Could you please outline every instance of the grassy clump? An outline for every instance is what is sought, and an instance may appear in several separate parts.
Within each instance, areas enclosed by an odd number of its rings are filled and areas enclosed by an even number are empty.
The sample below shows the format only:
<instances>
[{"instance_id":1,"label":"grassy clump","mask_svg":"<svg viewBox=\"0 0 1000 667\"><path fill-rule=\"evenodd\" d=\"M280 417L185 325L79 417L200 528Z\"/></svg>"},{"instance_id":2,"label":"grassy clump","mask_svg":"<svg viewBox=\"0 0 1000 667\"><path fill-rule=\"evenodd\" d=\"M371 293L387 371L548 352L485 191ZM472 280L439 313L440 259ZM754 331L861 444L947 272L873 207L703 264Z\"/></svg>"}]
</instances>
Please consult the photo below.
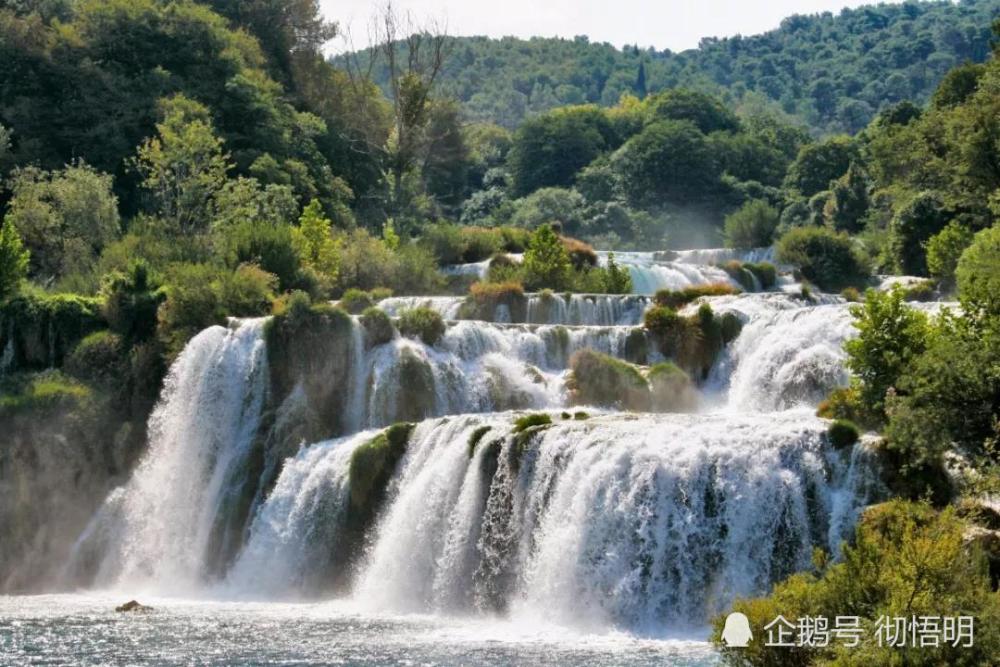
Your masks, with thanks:
<instances>
[{"instance_id":1,"label":"grassy clump","mask_svg":"<svg viewBox=\"0 0 1000 667\"><path fill-rule=\"evenodd\" d=\"M935 287L933 281L925 280L913 284L904 288L903 292L905 301L910 302L926 302L934 300L935 296Z\"/></svg>"},{"instance_id":2,"label":"grassy clump","mask_svg":"<svg viewBox=\"0 0 1000 667\"><path fill-rule=\"evenodd\" d=\"M837 449L843 449L852 446L860 439L860 435L858 427L851 421L844 419L839 419L831 423L827 432L828 438L832 446Z\"/></svg>"},{"instance_id":3,"label":"grassy clump","mask_svg":"<svg viewBox=\"0 0 1000 667\"><path fill-rule=\"evenodd\" d=\"M845 299L845 301L854 303L862 301L862 296L859 290L855 287L845 287L841 292L841 297Z\"/></svg>"},{"instance_id":4,"label":"grassy clump","mask_svg":"<svg viewBox=\"0 0 1000 667\"><path fill-rule=\"evenodd\" d=\"M746 291L754 291L756 287L755 274L750 271L745 264L737 260L732 260L720 265L721 268Z\"/></svg>"},{"instance_id":5,"label":"grassy clump","mask_svg":"<svg viewBox=\"0 0 1000 667\"><path fill-rule=\"evenodd\" d=\"M468 439L468 454L469 458L472 458L478 445L489 431L493 428L489 425L485 425L476 428L470 435Z\"/></svg>"},{"instance_id":6,"label":"grassy clump","mask_svg":"<svg viewBox=\"0 0 1000 667\"><path fill-rule=\"evenodd\" d=\"M577 411L573 413L573 419L577 421L584 421L589 419L590 417L589 413L582 411Z\"/></svg>"},{"instance_id":7,"label":"grassy clump","mask_svg":"<svg viewBox=\"0 0 1000 667\"><path fill-rule=\"evenodd\" d=\"M512 466L517 469L523 456L535 435L552 424L551 416L546 413L532 413L520 417L515 420L512 432L513 439L509 453Z\"/></svg>"},{"instance_id":8,"label":"grassy clump","mask_svg":"<svg viewBox=\"0 0 1000 667\"><path fill-rule=\"evenodd\" d=\"M518 281L511 280L502 282L485 282L479 281L472 284L469 289L469 293L459 312L459 317L463 319L473 319L487 321L492 321L496 319L497 309L501 306L505 306L510 313L512 320L516 322L525 320L527 315L527 301L522 283Z\"/></svg>"},{"instance_id":9,"label":"grassy clump","mask_svg":"<svg viewBox=\"0 0 1000 667\"><path fill-rule=\"evenodd\" d=\"M401 312L398 319L398 329L402 335L413 338L418 338L428 345L436 345L443 336L446 330L446 326L440 313L428 307L418 307Z\"/></svg>"},{"instance_id":10,"label":"grassy clump","mask_svg":"<svg viewBox=\"0 0 1000 667\"><path fill-rule=\"evenodd\" d=\"M389 427L366 443L360 446L352 453L349 468L350 502L352 511L368 520L374 517L385 496L385 491L398 463L405 453L409 437L414 425L409 423L398 423Z\"/></svg>"},{"instance_id":11,"label":"grassy clump","mask_svg":"<svg viewBox=\"0 0 1000 667\"><path fill-rule=\"evenodd\" d=\"M545 413L532 413L520 417L515 420L512 432L516 434L524 432L531 428L548 425L552 423L551 415Z\"/></svg>"},{"instance_id":12,"label":"grassy clump","mask_svg":"<svg viewBox=\"0 0 1000 667\"><path fill-rule=\"evenodd\" d=\"M584 349L575 353L570 360L571 377L568 384L573 402L579 404L611 407L629 410L641 411L649 408L649 385L638 368L628 363L590 349Z\"/></svg>"},{"instance_id":13,"label":"grassy clump","mask_svg":"<svg viewBox=\"0 0 1000 667\"><path fill-rule=\"evenodd\" d=\"M701 297L710 296L719 296L739 294L739 289L727 283L712 283L710 284L689 286L679 290L659 289L654 298L656 304L677 310Z\"/></svg>"},{"instance_id":14,"label":"grassy clump","mask_svg":"<svg viewBox=\"0 0 1000 667\"><path fill-rule=\"evenodd\" d=\"M395 330L391 318L382 310L373 306L366 309L360 316L360 321L365 330L368 344L372 347L387 343L393 339L395 335Z\"/></svg>"}]
</instances>

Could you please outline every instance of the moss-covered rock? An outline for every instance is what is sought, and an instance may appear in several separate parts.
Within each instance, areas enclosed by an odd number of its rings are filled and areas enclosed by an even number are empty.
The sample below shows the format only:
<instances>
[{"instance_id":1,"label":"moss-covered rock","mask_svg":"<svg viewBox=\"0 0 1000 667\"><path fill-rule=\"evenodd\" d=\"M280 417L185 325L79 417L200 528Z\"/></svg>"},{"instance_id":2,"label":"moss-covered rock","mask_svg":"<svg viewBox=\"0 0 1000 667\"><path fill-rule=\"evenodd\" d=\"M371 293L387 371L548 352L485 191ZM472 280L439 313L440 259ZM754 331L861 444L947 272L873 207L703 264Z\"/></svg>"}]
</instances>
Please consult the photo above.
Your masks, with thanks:
<instances>
[{"instance_id":1,"label":"moss-covered rock","mask_svg":"<svg viewBox=\"0 0 1000 667\"><path fill-rule=\"evenodd\" d=\"M762 289L767 290L772 289L777 283L777 270L775 266L768 262L761 262L757 263L744 263L743 267L752 273L758 280Z\"/></svg>"},{"instance_id":2,"label":"moss-covered rock","mask_svg":"<svg viewBox=\"0 0 1000 667\"><path fill-rule=\"evenodd\" d=\"M470 435L467 442L469 458L472 458L478 445L489 431L493 428L487 424L476 428Z\"/></svg>"},{"instance_id":3,"label":"moss-covered rock","mask_svg":"<svg viewBox=\"0 0 1000 667\"><path fill-rule=\"evenodd\" d=\"M400 333L405 336L412 338L418 338L428 345L436 345L443 336L446 330L446 326L440 313L428 307L423 306L402 311L398 317L397 326Z\"/></svg>"},{"instance_id":4,"label":"moss-covered rock","mask_svg":"<svg viewBox=\"0 0 1000 667\"><path fill-rule=\"evenodd\" d=\"M365 330L366 338L366 343L369 348L387 343L393 339L395 335L395 329L391 319L385 311L375 307L369 307L364 311L360 317L360 321Z\"/></svg>"},{"instance_id":5,"label":"moss-covered rock","mask_svg":"<svg viewBox=\"0 0 1000 667\"><path fill-rule=\"evenodd\" d=\"M743 263L737 260L732 260L724 263L720 266L724 271L746 291L754 291L757 286L757 280L755 274L750 271Z\"/></svg>"},{"instance_id":6,"label":"moss-covered rock","mask_svg":"<svg viewBox=\"0 0 1000 667\"><path fill-rule=\"evenodd\" d=\"M649 353L648 339L645 330L637 327L629 330L625 341L624 352L625 360L633 364L644 365L648 363Z\"/></svg>"},{"instance_id":7,"label":"moss-covered rock","mask_svg":"<svg viewBox=\"0 0 1000 667\"><path fill-rule=\"evenodd\" d=\"M671 362L665 362L654 365L647 374L650 394L650 410L658 412L689 412L697 409L699 400L698 392L687 373Z\"/></svg>"},{"instance_id":8,"label":"moss-covered rock","mask_svg":"<svg viewBox=\"0 0 1000 667\"><path fill-rule=\"evenodd\" d=\"M366 443L356 448L351 456L349 470L350 504L351 510L362 524L369 525L385 498L386 489L395 471L397 465L405 453L409 437L414 425L410 423L397 423L386 429Z\"/></svg>"},{"instance_id":9,"label":"moss-covered rock","mask_svg":"<svg viewBox=\"0 0 1000 667\"><path fill-rule=\"evenodd\" d=\"M722 315L720 319L721 333L724 344L729 344L737 338L742 330L743 322L735 313L727 312Z\"/></svg>"},{"instance_id":10,"label":"moss-covered rock","mask_svg":"<svg viewBox=\"0 0 1000 667\"><path fill-rule=\"evenodd\" d=\"M101 311L101 299L73 295L59 294L54 295L28 295L15 298L0 306L0 374L20 371L39 370L61 366L65 357L79 341L89 334L107 327Z\"/></svg>"},{"instance_id":11,"label":"moss-covered rock","mask_svg":"<svg viewBox=\"0 0 1000 667\"><path fill-rule=\"evenodd\" d=\"M351 314L359 314L372 307L375 303L370 294L366 291L355 288L352 288L345 291L338 303L339 306Z\"/></svg>"},{"instance_id":12,"label":"moss-covered rock","mask_svg":"<svg viewBox=\"0 0 1000 667\"><path fill-rule=\"evenodd\" d=\"M514 470L518 469L524 456L536 435L552 425L552 420L550 415L546 413L532 413L516 418L511 433L512 441L509 449L510 463Z\"/></svg>"},{"instance_id":13,"label":"moss-covered rock","mask_svg":"<svg viewBox=\"0 0 1000 667\"><path fill-rule=\"evenodd\" d=\"M715 317L710 305L703 302L696 315L685 317L679 315L667 306L655 306L646 312L644 325L657 345L661 353L689 373L701 379L706 377L726 343L727 332L724 328L720 318ZM727 325L729 335L733 334L734 322Z\"/></svg>"},{"instance_id":14,"label":"moss-covered rock","mask_svg":"<svg viewBox=\"0 0 1000 667\"><path fill-rule=\"evenodd\" d=\"M349 394L343 388L349 385L353 365L351 356L362 351L352 350L352 319L344 310L325 305L311 306L306 302L289 302L285 309L269 321L265 329L271 384L270 401L273 406L279 406L298 386L304 394L304 400L317 430L308 434L307 441L318 441L344 432L345 409Z\"/></svg>"},{"instance_id":15,"label":"moss-covered rock","mask_svg":"<svg viewBox=\"0 0 1000 667\"><path fill-rule=\"evenodd\" d=\"M701 297L732 295L740 293L739 289L727 283L713 283L704 285L693 285L677 290L661 289L654 295L654 300L657 305L677 310Z\"/></svg>"},{"instance_id":16,"label":"moss-covered rock","mask_svg":"<svg viewBox=\"0 0 1000 667\"><path fill-rule=\"evenodd\" d=\"M602 406L628 410L641 411L649 409L649 385L638 368L633 365L587 348L574 354L570 361L571 376L567 384L570 390L570 401L576 404Z\"/></svg>"},{"instance_id":17,"label":"moss-covered rock","mask_svg":"<svg viewBox=\"0 0 1000 667\"><path fill-rule=\"evenodd\" d=\"M435 414L436 408L436 390L434 372L428 361L409 348L405 348L400 351L392 381L397 383L391 394L395 404L388 407L393 419L399 421L419 421Z\"/></svg>"}]
</instances>

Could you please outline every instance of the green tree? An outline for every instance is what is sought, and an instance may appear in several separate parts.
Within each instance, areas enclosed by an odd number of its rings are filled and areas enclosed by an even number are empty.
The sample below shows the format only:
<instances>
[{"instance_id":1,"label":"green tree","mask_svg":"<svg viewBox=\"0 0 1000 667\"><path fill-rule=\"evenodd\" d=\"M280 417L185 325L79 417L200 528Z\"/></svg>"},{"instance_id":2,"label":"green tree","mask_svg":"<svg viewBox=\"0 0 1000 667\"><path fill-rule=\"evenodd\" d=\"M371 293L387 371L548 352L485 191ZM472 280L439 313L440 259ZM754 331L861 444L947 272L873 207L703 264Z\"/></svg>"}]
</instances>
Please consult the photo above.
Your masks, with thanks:
<instances>
[{"instance_id":1,"label":"green tree","mask_svg":"<svg viewBox=\"0 0 1000 667\"><path fill-rule=\"evenodd\" d=\"M41 278L57 278L72 272L86 272L91 269L102 249L120 235L120 222L117 199L112 191L112 180L109 175L100 173L81 161L57 171L49 172L32 167L16 170L10 181L12 195L7 215L23 236L25 244L32 254L31 272Z\"/></svg>"},{"instance_id":2,"label":"green tree","mask_svg":"<svg viewBox=\"0 0 1000 667\"><path fill-rule=\"evenodd\" d=\"M793 189L805 197L809 197L830 187L831 182L843 176L848 170L852 161L858 161L860 157L854 141L848 136L836 136L819 142L806 145L801 148L796 158L789 167L785 182L786 187Z\"/></svg>"},{"instance_id":3,"label":"green tree","mask_svg":"<svg viewBox=\"0 0 1000 667\"><path fill-rule=\"evenodd\" d=\"M437 101L431 107L426 134L426 143L422 165L422 171L428 193L439 203L447 214L453 217L458 210L465 195L470 167L470 152L465 140L458 105L451 101Z\"/></svg>"},{"instance_id":4,"label":"green tree","mask_svg":"<svg viewBox=\"0 0 1000 667\"><path fill-rule=\"evenodd\" d=\"M772 245L774 233L779 221L779 212L761 199L745 203L739 210L725 217L725 239L727 247L742 249L748 249Z\"/></svg>"},{"instance_id":5,"label":"green tree","mask_svg":"<svg viewBox=\"0 0 1000 667\"><path fill-rule=\"evenodd\" d=\"M905 303L903 290L898 287L887 293L881 293L871 290L867 291L864 303L851 308L858 336L846 342L844 346L848 354L847 366L853 372L861 404L880 420L885 418L886 395L890 388L895 387L901 375L925 349L928 336L928 327L926 315Z\"/></svg>"},{"instance_id":6,"label":"green tree","mask_svg":"<svg viewBox=\"0 0 1000 667\"><path fill-rule=\"evenodd\" d=\"M544 223L533 234L526 249L522 266L522 271L525 287L534 290L542 289L565 290L571 286L572 278L572 268L568 253L561 240L550 225Z\"/></svg>"},{"instance_id":7,"label":"green tree","mask_svg":"<svg viewBox=\"0 0 1000 667\"><path fill-rule=\"evenodd\" d=\"M938 233L929 239L926 245L926 260L929 274L940 282L946 288L954 285L955 273L960 257L973 240L974 233L966 227L957 222L953 221Z\"/></svg>"},{"instance_id":8,"label":"green tree","mask_svg":"<svg viewBox=\"0 0 1000 667\"><path fill-rule=\"evenodd\" d=\"M720 131L736 131L740 129L739 119L716 98L701 92L684 89L674 89L657 95L646 102L653 119L689 121L705 134Z\"/></svg>"},{"instance_id":9,"label":"green tree","mask_svg":"<svg viewBox=\"0 0 1000 667\"><path fill-rule=\"evenodd\" d=\"M160 107L161 122L157 124L158 136L146 140L138 149L135 165L143 177L143 185L152 196L160 214L172 221L183 231L189 232L205 230L211 218L211 205L216 194L223 186L230 166L221 141L214 133L209 111L204 105L180 95L161 100Z\"/></svg>"},{"instance_id":10,"label":"green tree","mask_svg":"<svg viewBox=\"0 0 1000 667\"><path fill-rule=\"evenodd\" d=\"M923 192L912 198L893 218L889 227L888 252L894 268L899 273L907 275L926 276L928 272L925 247L930 238L941 231L947 223L947 215L941 200L935 193Z\"/></svg>"},{"instance_id":11,"label":"green tree","mask_svg":"<svg viewBox=\"0 0 1000 667\"><path fill-rule=\"evenodd\" d=\"M318 200L313 200L304 209L299 219L299 227L293 230L293 241L301 256L305 265L321 275L332 283L337 279L339 269L340 241L331 236L331 222L322 215L322 209Z\"/></svg>"},{"instance_id":12,"label":"green tree","mask_svg":"<svg viewBox=\"0 0 1000 667\"><path fill-rule=\"evenodd\" d=\"M958 262L956 273L959 295L964 309L971 314L992 317L1000 316L1000 225L995 225L991 228L977 232L971 245L964 252Z\"/></svg>"},{"instance_id":13,"label":"green tree","mask_svg":"<svg viewBox=\"0 0 1000 667\"><path fill-rule=\"evenodd\" d=\"M0 302L15 294L26 277L29 263L29 251L24 248L20 237L11 219L4 219L0 225Z\"/></svg>"},{"instance_id":14,"label":"green tree","mask_svg":"<svg viewBox=\"0 0 1000 667\"><path fill-rule=\"evenodd\" d=\"M868 178L858 162L852 161L846 173L831 184L831 195L824 207L824 216L827 222L836 230L851 233L858 233L864 227L864 219L870 205Z\"/></svg>"},{"instance_id":15,"label":"green tree","mask_svg":"<svg viewBox=\"0 0 1000 667\"><path fill-rule=\"evenodd\" d=\"M543 187L570 187L576 173L604 152L617 146L612 126L604 112L592 105L559 109L527 120L515 132L508 160L514 194L523 196Z\"/></svg>"},{"instance_id":16,"label":"green tree","mask_svg":"<svg viewBox=\"0 0 1000 667\"><path fill-rule=\"evenodd\" d=\"M612 158L612 166L618 174L624 191L630 202L639 206L667 202L682 205L695 203L718 191L721 169L705 137L690 121L669 120L653 123L623 145Z\"/></svg>"},{"instance_id":17,"label":"green tree","mask_svg":"<svg viewBox=\"0 0 1000 667\"><path fill-rule=\"evenodd\" d=\"M529 229L533 229L544 224L557 224L567 234L577 234L584 223L585 213L584 199L577 191L560 188L542 188L528 196L514 202L514 212L511 220L512 224Z\"/></svg>"}]
</instances>

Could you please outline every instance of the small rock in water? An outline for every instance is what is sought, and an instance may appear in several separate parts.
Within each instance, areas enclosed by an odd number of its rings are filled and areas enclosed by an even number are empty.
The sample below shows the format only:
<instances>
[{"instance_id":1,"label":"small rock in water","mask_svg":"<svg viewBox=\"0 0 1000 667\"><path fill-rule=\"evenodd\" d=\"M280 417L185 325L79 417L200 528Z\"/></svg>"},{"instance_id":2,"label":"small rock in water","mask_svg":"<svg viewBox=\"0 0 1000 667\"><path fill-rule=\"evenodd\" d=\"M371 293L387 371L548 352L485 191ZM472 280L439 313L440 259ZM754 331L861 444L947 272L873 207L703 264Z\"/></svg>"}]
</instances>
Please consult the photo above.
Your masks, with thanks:
<instances>
[{"instance_id":1,"label":"small rock in water","mask_svg":"<svg viewBox=\"0 0 1000 667\"><path fill-rule=\"evenodd\" d=\"M115 608L115 612L145 612L152 611L153 607L146 606L141 604L135 600L131 600Z\"/></svg>"}]
</instances>

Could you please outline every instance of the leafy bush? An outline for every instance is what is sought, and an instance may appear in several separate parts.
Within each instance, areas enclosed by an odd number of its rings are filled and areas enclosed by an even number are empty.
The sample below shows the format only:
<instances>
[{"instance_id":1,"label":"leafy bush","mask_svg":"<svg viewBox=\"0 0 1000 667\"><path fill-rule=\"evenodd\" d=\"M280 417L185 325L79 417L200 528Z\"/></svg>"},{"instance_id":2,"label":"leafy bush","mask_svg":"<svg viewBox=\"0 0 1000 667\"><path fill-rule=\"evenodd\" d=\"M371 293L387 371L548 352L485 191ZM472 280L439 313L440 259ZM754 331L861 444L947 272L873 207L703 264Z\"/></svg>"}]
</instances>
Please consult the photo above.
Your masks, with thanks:
<instances>
[{"instance_id":1,"label":"leafy bush","mask_svg":"<svg viewBox=\"0 0 1000 667\"><path fill-rule=\"evenodd\" d=\"M857 442L860 438L860 434L857 426L851 421L844 419L839 419L831 423L827 432L828 438L832 446L837 449L841 449L849 447Z\"/></svg>"},{"instance_id":2,"label":"leafy bush","mask_svg":"<svg viewBox=\"0 0 1000 667\"><path fill-rule=\"evenodd\" d=\"M779 221L779 212L765 201L755 200L746 203L737 211L726 216L724 230L726 246L739 249L748 249L769 246L773 243L773 236Z\"/></svg>"},{"instance_id":3,"label":"leafy bush","mask_svg":"<svg viewBox=\"0 0 1000 667\"><path fill-rule=\"evenodd\" d=\"M675 309L679 309L699 298L705 296L717 296L732 295L740 293L739 289L727 283L713 283L704 285L693 285L677 290L671 290L665 289L657 291L654 297L655 302L659 305Z\"/></svg>"},{"instance_id":4,"label":"leafy bush","mask_svg":"<svg viewBox=\"0 0 1000 667\"><path fill-rule=\"evenodd\" d=\"M302 262L294 240L293 229L289 224L276 224L255 220L245 220L229 226L219 228L217 232L219 248L229 266L235 268L242 264L255 264L265 271L277 276L281 290L287 290L303 286L303 278L301 274Z\"/></svg>"},{"instance_id":5,"label":"leafy bush","mask_svg":"<svg viewBox=\"0 0 1000 667\"><path fill-rule=\"evenodd\" d=\"M845 301L850 302L861 302L862 297L859 291L856 287L845 287L841 292L841 297L845 299Z\"/></svg>"},{"instance_id":6,"label":"leafy bush","mask_svg":"<svg viewBox=\"0 0 1000 667\"><path fill-rule=\"evenodd\" d=\"M428 345L435 345L442 337L446 330L446 326L440 314L431 308L422 306L402 311L398 319L398 329L402 335L413 338L418 338Z\"/></svg>"},{"instance_id":7,"label":"leafy bush","mask_svg":"<svg viewBox=\"0 0 1000 667\"><path fill-rule=\"evenodd\" d=\"M681 318L672 307L664 305L657 305L647 310L644 314L644 327L651 332L661 336L670 334L675 331L680 324Z\"/></svg>"},{"instance_id":8,"label":"leafy bush","mask_svg":"<svg viewBox=\"0 0 1000 667\"><path fill-rule=\"evenodd\" d=\"M846 234L819 227L804 227L790 230L778 242L777 258L779 262L796 266L804 277L826 291L838 291L846 287L862 284L869 278L870 271L864 259Z\"/></svg>"},{"instance_id":9,"label":"leafy bush","mask_svg":"<svg viewBox=\"0 0 1000 667\"><path fill-rule=\"evenodd\" d=\"M155 332L157 324L157 313L159 306L166 296L163 290L157 288L151 279L149 266L142 260L132 263L128 273L114 271L104 277L101 291L104 298L103 313L111 329L122 336L128 344L148 340Z\"/></svg>"},{"instance_id":10,"label":"leafy bush","mask_svg":"<svg viewBox=\"0 0 1000 667\"><path fill-rule=\"evenodd\" d=\"M177 355L185 343L205 327L225 323L225 312L220 300L217 287L219 272L215 267L203 264L176 264L168 270L165 286L167 298L159 310L159 329L160 335L171 355Z\"/></svg>"},{"instance_id":11,"label":"leafy bush","mask_svg":"<svg viewBox=\"0 0 1000 667\"><path fill-rule=\"evenodd\" d=\"M857 526L853 543L844 545L841 562L830 564L824 557L814 559L819 572L796 574L776 585L768 597L736 600L731 609L746 614L755 639L745 648L726 648L720 641L727 614L722 614L714 620L713 639L719 646L726 664L755 666L832 664L885 665L974 665L990 663L1000 651L1000 635L995 630L1000 622L1000 598L992 592L986 562L977 546L965 543L964 526L951 508L937 513L925 505L893 501L869 508ZM974 646L958 647L943 641L937 646L890 646L879 643L873 630L866 632L856 648L832 641L826 646L801 645L791 649L767 646L765 626L781 614L784 618L858 616L862 628L873 629L879 617L972 616L977 620Z\"/></svg>"},{"instance_id":12,"label":"leafy bush","mask_svg":"<svg viewBox=\"0 0 1000 667\"><path fill-rule=\"evenodd\" d=\"M636 367L628 363L589 349L584 349L575 353L570 360L571 378L568 384L571 394L571 401L576 404L612 407L628 410L641 411L648 410L650 402L649 384Z\"/></svg>"},{"instance_id":13,"label":"leafy bush","mask_svg":"<svg viewBox=\"0 0 1000 667\"><path fill-rule=\"evenodd\" d=\"M974 233L966 227L954 221L928 240L926 246L926 261L929 274L947 287L953 285L959 260L963 253L973 241Z\"/></svg>"},{"instance_id":14,"label":"leafy bush","mask_svg":"<svg viewBox=\"0 0 1000 667\"><path fill-rule=\"evenodd\" d=\"M121 337L106 330L92 333L80 341L64 361L64 369L66 373L80 380L112 387L121 382L123 372L128 360L125 348Z\"/></svg>"},{"instance_id":15,"label":"leafy bush","mask_svg":"<svg viewBox=\"0 0 1000 667\"><path fill-rule=\"evenodd\" d=\"M903 300L903 291L898 287L887 293L880 293L868 289L864 303L851 309L858 336L843 345L848 354L847 365L854 375L860 401L876 415L884 415L886 394L897 382L902 373L925 348L928 335L927 318L923 313L906 305Z\"/></svg>"},{"instance_id":16,"label":"leafy bush","mask_svg":"<svg viewBox=\"0 0 1000 667\"><path fill-rule=\"evenodd\" d=\"M924 192L916 196L901 209L892 220L889 227L888 250L895 271L900 274L922 276L928 275L925 246L932 237L942 231L947 222L947 215L943 204L936 194Z\"/></svg>"},{"instance_id":17,"label":"leafy bush","mask_svg":"<svg viewBox=\"0 0 1000 667\"><path fill-rule=\"evenodd\" d=\"M366 332L370 346L375 346L380 345L388 342L392 340L395 334L395 329L389 316L382 310L376 307L369 307L360 315L360 321Z\"/></svg>"},{"instance_id":18,"label":"leafy bush","mask_svg":"<svg viewBox=\"0 0 1000 667\"><path fill-rule=\"evenodd\" d=\"M545 288L561 291L569 288L572 281L572 269L569 254L561 240L549 224L538 228L533 235L525 253L521 269L525 287L534 290Z\"/></svg>"},{"instance_id":19,"label":"leafy bush","mask_svg":"<svg viewBox=\"0 0 1000 667\"><path fill-rule=\"evenodd\" d=\"M243 264L231 273L224 273L220 275L218 287L220 304L228 316L247 317L264 315L272 311L272 305L279 282L277 277L252 264Z\"/></svg>"},{"instance_id":20,"label":"leafy bush","mask_svg":"<svg viewBox=\"0 0 1000 667\"><path fill-rule=\"evenodd\" d=\"M30 253L24 248L20 237L12 221L3 219L0 223L0 302L17 293L21 285L27 276Z\"/></svg>"}]
</instances>

